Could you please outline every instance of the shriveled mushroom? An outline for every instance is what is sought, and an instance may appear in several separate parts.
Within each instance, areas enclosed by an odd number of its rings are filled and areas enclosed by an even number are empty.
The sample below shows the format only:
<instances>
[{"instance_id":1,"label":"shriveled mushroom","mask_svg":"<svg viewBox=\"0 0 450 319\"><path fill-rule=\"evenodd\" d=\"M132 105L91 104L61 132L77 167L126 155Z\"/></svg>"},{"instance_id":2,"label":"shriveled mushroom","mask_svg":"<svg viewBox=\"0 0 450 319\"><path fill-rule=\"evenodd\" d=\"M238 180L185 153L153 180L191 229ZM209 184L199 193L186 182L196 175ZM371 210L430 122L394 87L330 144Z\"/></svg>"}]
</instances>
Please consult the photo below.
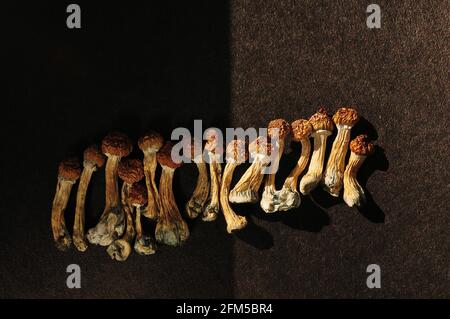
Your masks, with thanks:
<instances>
[{"instance_id":1,"label":"shriveled mushroom","mask_svg":"<svg viewBox=\"0 0 450 319\"><path fill-rule=\"evenodd\" d=\"M359 121L359 116L357 111L353 108L347 108L343 107L338 109L333 118L337 128L337 134L332 146L325 171L322 180L323 188L333 196L338 197L342 186L343 176L345 168L345 161L352 127Z\"/></svg>"},{"instance_id":2,"label":"shriveled mushroom","mask_svg":"<svg viewBox=\"0 0 450 319\"><path fill-rule=\"evenodd\" d=\"M314 147L309 166L308 171L303 177L300 182L300 191L303 195L307 195L315 188L316 188L321 179L323 170L324 160L326 149L326 140L333 130L333 123L325 108L321 107L315 114L310 117L309 121L313 128L313 133L311 134L314 139Z\"/></svg>"},{"instance_id":3,"label":"shriveled mushroom","mask_svg":"<svg viewBox=\"0 0 450 319\"><path fill-rule=\"evenodd\" d=\"M271 143L267 141L267 137L263 136L260 136L250 143L248 148L250 155L253 159L252 163L231 191L229 197L229 201L233 203L256 203L259 199L258 191L262 183L264 175L263 172L264 168L270 163L271 159L272 147Z\"/></svg>"},{"instance_id":4,"label":"shriveled mushroom","mask_svg":"<svg viewBox=\"0 0 450 319\"><path fill-rule=\"evenodd\" d=\"M60 162L58 170L58 181L55 196L53 202L52 209L51 222L54 242L57 248L62 251L65 251L70 248L72 241L65 224L65 219L64 215L72 187L81 174L81 165L79 160L75 158L70 158Z\"/></svg>"},{"instance_id":5,"label":"shriveled mushroom","mask_svg":"<svg viewBox=\"0 0 450 319\"><path fill-rule=\"evenodd\" d=\"M209 157L209 163L210 177L211 181L210 184L209 201L203 213L202 219L205 221L212 221L216 220L218 214L220 209L219 193L222 177L222 168L220 163L220 159L222 151L222 146L214 130L212 130L207 132L207 141L205 147Z\"/></svg>"},{"instance_id":6,"label":"shriveled mushroom","mask_svg":"<svg viewBox=\"0 0 450 319\"><path fill-rule=\"evenodd\" d=\"M367 157L367 156L372 154L374 150L374 145L368 141L367 135L359 135L349 143L351 152L349 160L345 170L343 179L344 187L344 193L343 198L346 204L351 207L355 206L362 206L365 204L366 200L365 194L363 189L357 180L357 174L359 169Z\"/></svg>"},{"instance_id":7,"label":"shriveled mushroom","mask_svg":"<svg viewBox=\"0 0 450 319\"><path fill-rule=\"evenodd\" d=\"M77 194L75 215L73 229L73 241L76 248L80 251L84 252L88 247L84 229L85 221L85 203L88 186L92 175L96 170L104 165L105 157L97 145L91 145L84 152L83 170L80 179Z\"/></svg>"},{"instance_id":8,"label":"shriveled mushroom","mask_svg":"<svg viewBox=\"0 0 450 319\"><path fill-rule=\"evenodd\" d=\"M229 192L234 170L240 164L245 162L247 158L246 145L244 141L240 140L233 140L227 145L226 152L226 159L227 163L225 167L220 192L220 202L227 225L227 232L231 233L243 228L247 225L247 221L245 217L236 214L231 207L229 201Z\"/></svg>"},{"instance_id":9,"label":"shriveled mushroom","mask_svg":"<svg viewBox=\"0 0 450 319\"><path fill-rule=\"evenodd\" d=\"M300 195L298 191L298 178L307 166L310 157L311 147L309 137L313 130L312 126L308 120L300 119L291 123L293 141L301 143L301 154L297 163L286 179L282 188L279 192L280 204L278 208L279 211L285 211L299 206L301 201Z\"/></svg>"},{"instance_id":10,"label":"shriveled mushroom","mask_svg":"<svg viewBox=\"0 0 450 319\"><path fill-rule=\"evenodd\" d=\"M105 202L105 208L98 224L89 230L87 236L88 241L93 244L98 244L102 246L107 246L122 235L125 227L125 220L119 197L118 176L118 168L121 158L130 154L133 146L131 140L123 133L115 132L107 135L102 142L102 151L107 157L105 172L105 189L106 193Z\"/></svg>"},{"instance_id":11,"label":"shriveled mushroom","mask_svg":"<svg viewBox=\"0 0 450 319\"><path fill-rule=\"evenodd\" d=\"M133 185L143 179L144 173L142 161L135 159L125 159L119 163L118 171L118 175L123 181L121 192L121 200L122 208L126 218L126 226L125 233L122 238L116 240L108 246L107 251L111 258L120 261L125 261L131 252L131 244L135 236L135 232L132 211L133 209L129 200L129 191Z\"/></svg>"},{"instance_id":12,"label":"shriveled mushroom","mask_svg":"<svg viewBox=\"0 0 450 319\"><path fill-rule=\"evenodd\" d=\"M162 168L159 187L160 207L157 225L156 224L155 236L157 241L169 245L178 246L188 239L189 235L189 230L187 224L182 218L176 203L172 187L174 173L176 169L182 165L182 163L175 163L171 157L172 143L168 142L161 148L157 154L157 160Z\"/></svg>"},{"instance_id":13,"label":"shriveled mushroom","mask_svg":"<svg viewBox=\"0 0 450 319\"><path fill-rule=\"evenodd\" d=\"M192 138L190 148L191 150L190 155L197 167L199 175L198 176L196 186L192 195L190 199L187 203L185 207L186 212L189 218L196 218L203 210L208 199L210 185L208 175L207 167L203 157L203 153L202 146L201 142L193 139Z\"/></svg>"},{"instance_id":14,"label":"shriveled mushroom","mask_svg":"<svg viewBox=\"0 0 450 319\"><path fill-rule=\"evenodd\" d=\"M161 134L157 132L153 131L149 131L139 139L138 144L139 147L144 154L144 170L147 190L148 196L148 200L147 209L143 210L143 215L148 218L153 219L157 218L159 209L158 205L159 201L159 196L158 191L155 180L155 173L157 166L156 154L163 145L164 144L164 140Z\"/></svg>"},{"instance_id":15,"label":"shriveled mushroom","mask_svg":"<svg viewBox=\"0 0 450 319\"><path fill-rule=\"evenodd\" d=\"M267 213L271 213L276 211L279 204L279 199L275 184L275 179L276 171L278 168L281 157L285 147L285 140L291 132L291 128L289 123L283 119L277 119L271 121L268 126L268 134L271 138L274 149L277 153L276 154L275 163L272 163L272 172L266 176L264 190L260 204L261 208Z\"/></svg>"},{"instance_id":16,"label":"shriveled mushroom","mask_svg":"<svg viewBox=\"0 0 450 319\"><path fill-rule=\"evenodd\" d=\"M134 245L134 249L138 254L143 255L150 255L156 253L156 244L152 237L143 234L141 222L141 214L148 200L148 196L146 187L139 183L132 185L129 191L128 195L128 199L130 204L135 210L135 220L136 236Z\"/></svg>"}]
</instances>

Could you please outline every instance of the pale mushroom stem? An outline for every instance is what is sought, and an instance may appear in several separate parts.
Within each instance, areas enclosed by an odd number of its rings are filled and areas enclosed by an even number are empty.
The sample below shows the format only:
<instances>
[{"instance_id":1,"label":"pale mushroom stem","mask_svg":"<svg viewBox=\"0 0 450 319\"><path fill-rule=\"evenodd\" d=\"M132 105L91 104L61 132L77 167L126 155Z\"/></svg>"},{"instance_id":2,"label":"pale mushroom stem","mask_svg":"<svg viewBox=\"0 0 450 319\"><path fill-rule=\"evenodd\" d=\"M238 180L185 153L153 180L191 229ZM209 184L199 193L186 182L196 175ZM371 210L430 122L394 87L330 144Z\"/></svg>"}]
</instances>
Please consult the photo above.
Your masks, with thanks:
<instances>
[{"instance_id":1,"label":"pale mushroom stem","mask_svg":"<svg viewBox=\"0 0 450 319\"><path fill-rule=\"evenodd\" d=\"M110 210L116 208L120 206L119 194L118 177L118 168L120 160L119 156L112 155L108 155L107 154L108 158L105 169L105 182L106 180L105 189L106 197L105 199L106 203L104 213L103 211L102 217L109 213Z\"/></svg>"},{"instance_id":2,"label":"pale mushroom stem","mask_svg":"<svg viewBox=\"0 0 450 319\"><path fill-rule=\"evenodd\" d=\"M257 194L260 187L262 183L264 176L261 171L264 166L260 160L256 158L250 166L245 172L240 179L233 188L230 193L230 198L231 202L238 203L248 202L253 203L257 202L259 199Z\"/></svg>"},{"instance_id":3,"label":"pale mushroom stem","mask_svg":"<svg viewBox=\"0 0 450 319\"><path fill-rule=\"evenodd\" d=\"M307 174L301 179L300 184L300 190L302 194L307 195L317 186L321 179L323 170L324 160L326 149L326 141L331 132L325 130L321 130L312 134L314 139L314 147L309 166Z\"/></svg>"},{"instance_id":4,"label":"pale mushroom stem","mask_svg":"<svg viewBox=\"0 0 450 319\"><path fill-rule=\"evenodd\" d=\"M88 246L87 241L85 237L84 224L85 226L85 204L87 189L93 173L97 169L94 163L85 162L84 167L80 179L77 192L76 206L74 222L73 231L73 241L75 246L78 250L82 252L86 251Z\"/></svg>"},{"instance_id":5,"label":"pale mushroom stem","mask_svg":"<svg viewBox=\"0 0 450 319\"><path fill-rule=\"evenodd\" d=\"M362 206L366 201L365 194L363 189L357 180L357 173L359 169L367 157L366 155L358 155L352 152L351 153L350 158L344 173L343 181L344 187L344 191L343 198L346 204L351 207L356 206Z\"/></svg>"},{"instance_id":6,"label":"pale mushroom stem","mask_svg":"<svg viewBox=\"0 0 450 319\"><path fill-rule=\"evenodd\" d=\"M227 163L225 167L221 186L220 193L220 202L222 209L227 225L227 232L232 234L232 232L243 228L247 225L247 221L244 216L240 216L235 213L231 207L229 203L228 197L230 189L233 173L238 164L234 163Z\"/></svg>"},{"instance_id":7,"label":"pale mushroom stem","mask_svg":"<svg viewBox=\"0 0 450 319\"><path fill-rule=\"evenodd\" d=\"M203 221L214 221L217 217L217 213L218 215L220 207L219 200L219 194L222 176L222 168L220 164L216 158L215 154L210 152L210 164L209 164L211 180L210 191L210 200L203 214Z\"/></svg>"},{"instance_id":8,"label":"pale mushroom stem","mask_svg":"<svg viewBox=\"0 0 450 319\"><path fill-rule=\"evenodd\" d=\"M55 195L52 208L52 216L51 220L53 236L56 246L60 250L65 251L70 247L71 243L71 238L66 227L65 222L64 213L67 205L72 187L75 182L59 178Z\"/></svg>"},{"instance_id":9,"label":"pale mushroom stem","mask_svg":"<svg viewBox=\"0 0 450 319\"><path fill-rule=\"evenodd\" d=\"M148 196L148 200L147 209L143 211L143 215L148 218L153 219L157 219L159 212L159 195L157 187L155 180L155 174L157 166L156 152L150 152L146 151L144 154L144 168L145 178Z\"/></svg>"},{"instance_id":10,"label":"pale mushroom stem","mask_svg":"<svg viewBox=\"0 0 450 319\"><path fill-rule=\"evenodd\" d=\"M283 188L287 188L293 191L297 191L298 178L302 172L303 172L307 165L309 160L311 149L311 145L308 137L300 141L302 146L301 154L297 163L286 179L284 183Z\"/></svg>"},{"instance_id":11,"label":"pale mushroom stem","mask_svg":"<svg viewBox=\"0 0 450 319\"><path fill-rule=\"evenodd\" d=\"M275 191L275 181L276 171L278 170L280 162L281 157L283 153L285 146L284 140L280 138L280 139L278 143L279 146L277 152L276 164L272 163L271 172L271 174L268 174L266 178L265 186L270 188L271 191Z\"/></svg>"},{"instance_id":12,"label":"pale mushroom stem","mask_svg":"<svg viewBox=\"0 0 450 319\"><path fill-rule=\"evenodd\" d=\"M137 253L141 255L150 255L155 253L157 248L155 243L153 239L149 236L143 234L142 226L141 221L141 215L144 210L143 206L135 206L135 221L136 235L134 248Z\"/></svg>"},{"instance_id":13,"label":"pale mushroom stem","mask_svg":"<svg viewBox=\"0 0 450 319\"><path fill-rule=\"evenodd\" d=\"M337 135L333 143L332 147L326 168L324 173L323 180L323 187L327 192L336 197L339 196L340 191L342 187L343 177L344 172L345 168L345 159L347 152L350 139L351 131L351 126L341 125L337 125Z\"/></svg>"},{"instance_id":14,"label":"pale mushroom stem","mask_svg":"<svg viewBox=\"0 0 450 319\"><path fill-rule=\"evenodd\" d=\"M192 219L197 217L199 213L203 210L206 201L207 201L209 193L209 188L210 188L206 163L202 161L197 161L196 164L199 173L196 186L192 195L190 199L186 205L186 210L188 217L192 218Z\"/></svg>"},{"instance_id":15,"label":"pale mushroom stem","mask_svg":"<svg viewBox=\"0 0 450 319\"><path fill-rule=\"evenodd\" d=\"M121 194L122 208L123 208L126 219L126 228L125 233L122 239L123 239L130 243L133 239L135 235L134 223L133 220L132 211L132 207L129 203L128 198L128 194L131 187L131 185L127 183L124 182L122 186Z\"/></svg>"}]
</instances>

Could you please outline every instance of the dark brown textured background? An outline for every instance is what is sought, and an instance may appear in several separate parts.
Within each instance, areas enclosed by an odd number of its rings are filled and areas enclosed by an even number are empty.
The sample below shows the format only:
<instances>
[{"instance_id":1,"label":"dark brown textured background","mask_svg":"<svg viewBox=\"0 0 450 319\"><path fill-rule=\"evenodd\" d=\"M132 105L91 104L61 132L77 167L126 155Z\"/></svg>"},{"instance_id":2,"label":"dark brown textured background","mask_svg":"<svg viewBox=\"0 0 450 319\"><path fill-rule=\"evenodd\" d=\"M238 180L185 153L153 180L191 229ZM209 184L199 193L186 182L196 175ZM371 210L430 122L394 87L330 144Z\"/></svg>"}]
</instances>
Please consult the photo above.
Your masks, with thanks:
<instances>
[{"instance_id":1,"label":"dark brown textured background","mask_svg":"<svg viewBox=\"0 0 450 319\"><path fill-rule=\"evenodd\" d=\"M5 8L10 28L6 31L8 86L1 134L9 134L3 146L10 156L1 158L0 273L0 296L25 298L232 297L314 298L329 297L449 297L449 160L448 1L266 1L198 2L116 7L81 3L83 29L78 31L65 29L65 3ZM132 255L126 263L112 262L101 247L90 247L85 254L74 252L60 253L52 245L49 221L58 161L70 154L80 154L87 144L97 141L110 129L122 129L135 139L148 127L157 127L167 134L177 125L190 126L195 118L204 118L204 125L262 127L272 118L283 117L289 120L310 116L321 103L333 110L342 105L356 105L364 118L353 133L368 132L378 146L375 155L365 163L360 176L369 193L369 205L360 211L348 207L318 190L295 211L266 216L254 205L236 206L236 211L249 217L249 227L234 236L226 235L223 220L210 224L197 221L191 223L191 238L183 248L162 247L157 255L148 257ZM102 173L94 177L88 204L88 225L94 225L101 211L103 199ZM181 207L193 188L196 169L185 165L178 173L176 181L177 198ZM67 290L65 268L72 263L80 264L82 271L82 290ZM377 2L382 8L382 27L378 31L366 28L366 6ZM381 266L383 288L370 290L366 286L366 266L373 263ZM283 158L278 184L287 175L300 151L294 144L292 153Z\"/></svg>"}]
</instances>

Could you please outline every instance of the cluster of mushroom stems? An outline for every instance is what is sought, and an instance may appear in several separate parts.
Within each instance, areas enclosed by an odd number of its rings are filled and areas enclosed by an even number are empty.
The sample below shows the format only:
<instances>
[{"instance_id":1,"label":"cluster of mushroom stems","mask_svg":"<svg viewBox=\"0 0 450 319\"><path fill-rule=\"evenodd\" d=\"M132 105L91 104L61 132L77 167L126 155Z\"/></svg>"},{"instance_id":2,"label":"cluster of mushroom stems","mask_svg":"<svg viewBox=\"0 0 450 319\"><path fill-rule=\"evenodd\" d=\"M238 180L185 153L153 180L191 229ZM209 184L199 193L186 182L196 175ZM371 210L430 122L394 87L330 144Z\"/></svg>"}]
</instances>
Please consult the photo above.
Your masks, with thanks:
<instances>
[{"instance_id":1,"label":"cluster of mushroom stems","mask_svg":"<svg viewBox=\"0 0 450 319\"><path fill-rule=\"evenodd\" d=\"M348 206L362 206L365 202L364 190L357 180L357 173L367 156L373 153L374 147L365 135L360 135L351 141L351 129L360 120L355 108L345 107L338 109L332 118L322 106L308 119L298 119L289 124L284 118L268 122L267 136L259 136L248 144L244 140L236 139L226 144L225 155L217 134L213 131L207 132L205 146L199 141L192 139L187 147L191 152L187 155L197 167L198 176L194 191L181 213L176 203L173 187L173 178L182 162L175 162L172 156L173 143L165 141L159 132L149 131L139 139L137 144L143 155L143 159L129 157L133 149L133 143L125 134L117 132L108 134L102 141L101 146L91 145L85 151L82 165L75 157L60 162L58 173L58 182L52 208L51 225L56 248L63 250L70 248L72 241L78 251L85 252L89 244L105 246L110 258L120 261L126 260L133 250L140 255L151 255L157 251L156 242L177 247L189 238L189 229L183 215L193 220L199 216L205 221L214 221L222 212L228 234L244 228L248 220L234 211L232 204L251 203L259 202L263 211L267 213L286 211L299 207L301 203L301 195L309 195L319 184L333 196L339 196L343 187L343 199ZM105 206L97 224L85 232L85 205L89 184L94 172L105 165ZM281 189L276 189L276 178L281 158L290 141L301 144L301 153L295 165L283 183ZM65 212L72 187L79 178L72 237L67 229L65 221ZM252 162L236 184L232 187L233 175L236 167L248 161ZM141 218L147 218L155 224L154 237L143 232ZM326 163L325 162L327 139L333 131L335 125L338 130ZM158 162L161 168L161 175L157 186L156 173ZM221 162L223 156L226 162L223 172ZM346 165L346 159L349 148L351 153ZM264 184L261 199L259 191Z\"/></svg>"}]
</instances>

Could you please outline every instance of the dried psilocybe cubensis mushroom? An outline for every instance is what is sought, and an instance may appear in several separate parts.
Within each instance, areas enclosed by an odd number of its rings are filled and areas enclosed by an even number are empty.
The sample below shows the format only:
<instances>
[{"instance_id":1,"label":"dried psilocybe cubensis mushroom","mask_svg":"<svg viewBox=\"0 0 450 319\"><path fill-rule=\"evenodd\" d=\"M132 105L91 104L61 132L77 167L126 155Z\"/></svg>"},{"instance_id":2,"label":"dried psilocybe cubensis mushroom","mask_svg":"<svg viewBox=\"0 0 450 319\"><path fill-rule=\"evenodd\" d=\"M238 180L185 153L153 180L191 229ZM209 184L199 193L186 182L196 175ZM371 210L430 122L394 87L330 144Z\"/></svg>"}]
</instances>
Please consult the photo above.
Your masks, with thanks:
<instances>
[{"instance_id":1,"label":"dried psilocybe cubensis mushroom","mask_svg":"<svg viewBox=\"0 0 450 319\"><path fill-rule=\"evenodd\" d=\"M106 193L105 200L105 207L98 224L93 228L88 231L87 238L90 243L94 244L98 244L102 246L107 246L122 235L125 227L125 218L119 197L118 176L118 168L121 158L130 154L132 150L132 142L124 133L115 132L107 135L102 142L102 151L107 157L105 172L105 189Z\"/></svg>"},{"instance_id":2,"label":"dried psilocybe cubensis mushroom","mask_svg":"<svg viewBox=\"0 0 450 319\"><path fill-rule=\"evenodd\" d=\"M162 167L162 171L160 179L159 190L160 203L158 221L156 226L155 235L157 241L169 245L177 246L181 244L189 238L189 230L187 225L180 213L176 203L173 191L173 178L175 170L183 164L181 163L175 163L171 157L172 144L168 142L161 148L157 154L157 160Z\"/></svg>"},{"instance_id":3,"label":"dried psilocybe cubensis mushroom","mask_svg":"<svg viewBox=\"0 0 450 319\"><path fill-rule=\"evenodd\" d=\"M233 203L255 203L259 201L259 197L258 192L264 178L263 170L271 161L272 147L271 143L267 141L267 137L263 136L260 136L250 143L248 149L249 149L249 153L253 160L250 166L230 192L229 201Z\"/></svg>"},{"instance_id":4,"label":"dried psilocybe cubensis mushroom","mask_svg":"<svg viewBox=\"0 0 450 319\"><path fill-rule=\"evenodd\" d=\"M196 164L198 171L198 176L196 185L193 193L190 199L187 203L185 207L186 213L190 219L196 218L199 214L203 212L206 203L208 199L209 192L210 186L207 167L203 155L203 151L201 142L194 139L192 139L190 145L189 144L190 153L189 155L192 161Z\"/></svg>"},{"instance_id":5,"label":"dried psilocybe cubensis mushroom","mask_svg":"<svg viewBox=\"0 0 450 319\"><path fill-rule=\"evenodd\" d=\"M292 133L292 141L301 143L301 153L296 165L286 179L281 190L279 192L280 204L278 208L279 211L285 211L299 206L301 201L300 195L298 191L298 178L307 166L310 157L311 147L309 137L313 130L312 126L308 120L300 119L291 123Z\"/></svg>"},{"instance_id":6,"label":"dried psilocybe cubensis mushroom","mask_svg":"<svg viewBox=\"0 0 450 319\"><path fill-rule=\"evenodd\" d=\"M143 255L150 255L156 253L156 246L155 242L152 237L144 234L143 233L141 221L141 215L148 201L148 196L146 187L139 183L135 183L130 189L128 195L128 199L129 203L135 211L135 222L136 236L135 240L134 249L138 254Z\"/></svg>"},{"instance_id":7,"label":"dried psilocybe cubensis mushroom","mask_svg":"<svg viewBox=\"0 0 450 319\"><path fill-rule=\"evenodd\" d=\"M144 154L144 169L147 191L148 195L148 201L147 208L143 211L143 215L148 218L153 219L157 218L159 209L158 205L159 201L159 196L158 191L155 180L155 174L157 166L156 154L163 145L164 144L164 140L161 134L157 132L153 131L149 131L141 137L138 142L138 146Z\"/></svg>"},{"instance_id":8,"label":"dried psilocybe cubensis mushroom","mask_svg":"<svg viewBox=\"0 0 450 319\"><path fill-rule=\"evenodd\" d=\"M91 145L84 152L83 170L80 179L77 193L76 204L76 208L73 229L73 234L72 236L75 247L80 251L84 252L88 247L84 229L85 223L85 203L87 191L93 172L104 165L105 161L105 157L97 145Z\"/></svg>"},{"instance_id":9,"label":"dried psilocybe cubensis mushroom","mask_svg":"<svg viewBox=\"0 0 450 319\"><path fill-rule=\"evenodd\" d=\"M268 126L268 134L272 141L272 145L277 153L275 159L273 160L277 162L271 164L272 168L272 172L266 176L265 184L263 194L260 203L261 208L267 213L271 213L276 211L279 205L279 201L278 194L276 190L275 181L276 170L278 170L279 163L283 152L285 148L285 140L291 132L291 126L286 120L282 119L277 119L270 122ZM273 144L275 141L275 145Z\"/></svg>"},{"instance_id":10,"label":"dried psilocybe cubensis mushroom","mask_svg":"<svg viewBox=\"0 0 450 319\"><path fill-rule=\"evenodd\" d=\"M62 251L66 251L71 245L71 238L66 227L64 214L73 184L77 181L81 174L81 164L79 160L75 158L70 158L61 162L58 169L58 181L55 196L53 201L51 219L51 223L54 241L57 248Z\"/></svg>"},{"instance_id":11,"label":"dried psilocybe cubensis mushroom","mask_svg":"<svg viewBox=\"0 0 450 319\"><path fill-rule=\"evenodd\" d=\"M339 196L340 191L342 187L343 176L345 168L345 160L350 139L351 129L359 120L358 112L353 108L348 108L344 107L338 109L333 118L337 128L337 134L332 146L325 171L322 180L323 188L330 194L335 197Z\"/></svg>"},{"instance_id":12,"label":"dried psilocybe cubensis mushroom","mask_svg":"<svg viewBox=\"0 0 450 319\"><path fill-rule=\"evenodd\" d=\"M325 108L321 107L315 114L310 117L309 121L313 128L313 132L311 135L314 139L314 147L309 166L308 171L303 177L300 182L300 192L304 195L309 194L319 183L322 177L322 175L326 150L326 143L328 136L333 132L333 123Z\"/></svg>"},{"instance_id":13,"label":"dried psilocybe cubensis mushroom","mask_svg":"<svg viewBox=\"0 0 450 319\"><path fill-rule=\"evenodd\" d=\"M218 214L220 209L219 193L222 177L222 168L220 162L221 154L223 150L216 133L214 130L206 131L207 141L205 147L207 151L209 159L210 177L210 185L209 200L207 205L204 210L202 219L205 221L212 221L216 220Z\"/></svg>"},{"instance_id":14,"label":"dried psilocybe cubensis mushroom","mask_svg":"<svg viewBox=\"0 0 450 319\"><path fill-rule=\"evenodd\" d=\"M120 261L126 260L131 252L131 245L135 235L134 223L132 213L133 209L129 200L129 191L133 185L143 179L144 173L142 161L137 159L124 159L119 163L118 170L118 175L123 182L121 192L121 204L126 220L126 224L125 233L122 238L116 240L108 246L107 251L111 258Z\"/></svg>"},{"instance_id":15,"label":"dried psilocybe cubensis mushroom","mask_svg":"<svg viewBox=\"0 0 450 319\"><path fill-rule=\"evenodd\" d=\"M344 172L343 182L344 186L344 193L343 198L346 204L351 207L356 206L363 206L366 201L364 190L357 180L357 174L359 169L367 157L374 152L374 146L368 139L366 135L359 135L349 143L351 152L349 160Z\"/></svg>"},{"instance_id":16,"label":"dried psilocybe cubensis mushroom","mask_svg":"<svg viewBox=\"0 0 450 319\"><path fill-rule=\"evenodd\" d=\"M220 193L220 202L223 214L225 218L227 226L227 232L231 233L243 228L247 225L247 221L245 217L236 214L230 206L228 197L229 195L229 191L234 171L237 166L245 162L247 158L246 145L244 141L240 140L233 140L228 145L226 149L226 159L227 163L224 170Z\"/></svg>"}]
</instances>

